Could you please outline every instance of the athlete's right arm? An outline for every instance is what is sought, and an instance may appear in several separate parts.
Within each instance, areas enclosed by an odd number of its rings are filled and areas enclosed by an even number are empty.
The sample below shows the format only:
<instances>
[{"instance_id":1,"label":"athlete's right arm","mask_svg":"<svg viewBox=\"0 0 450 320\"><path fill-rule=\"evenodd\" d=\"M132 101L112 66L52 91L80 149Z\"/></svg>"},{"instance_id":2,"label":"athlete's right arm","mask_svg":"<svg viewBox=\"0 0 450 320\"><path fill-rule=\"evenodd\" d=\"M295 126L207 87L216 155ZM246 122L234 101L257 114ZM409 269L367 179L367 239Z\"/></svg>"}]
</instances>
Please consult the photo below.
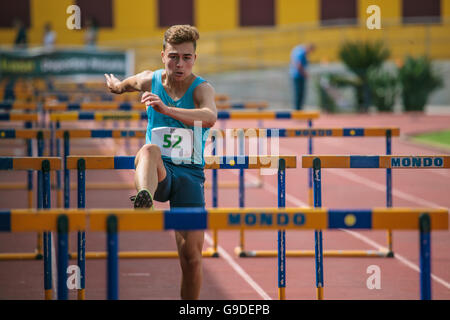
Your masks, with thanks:
<instances>
[{"instance_id":1,"label":"athlete's right arm","mask_svg":"<svg viewBox=\"0 0 450 320\"><path fill-rule=\"evenodd\" d=\"M152 71L147 70L137 74L129 77L121 81L112 74L105 74L106 82L109 89L112 93L120 94L125 92L142 91L151 91L151 85L153 73Z\"/></svg>"}]
</instances>

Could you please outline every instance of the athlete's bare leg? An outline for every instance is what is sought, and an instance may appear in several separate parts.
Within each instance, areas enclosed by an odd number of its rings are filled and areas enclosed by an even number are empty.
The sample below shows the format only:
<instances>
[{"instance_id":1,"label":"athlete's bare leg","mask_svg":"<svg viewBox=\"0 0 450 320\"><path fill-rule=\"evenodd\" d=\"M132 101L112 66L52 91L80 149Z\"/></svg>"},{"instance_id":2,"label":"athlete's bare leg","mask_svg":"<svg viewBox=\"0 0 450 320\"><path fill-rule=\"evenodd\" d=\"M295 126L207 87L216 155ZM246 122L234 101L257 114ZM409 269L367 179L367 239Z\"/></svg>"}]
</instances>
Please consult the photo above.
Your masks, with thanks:
<instances>
[{"instance_id":1,"label":"athlete's bare leg","mask_svg":"<svg viewBox=\"0 0 450 320\"><path fill-rule=\"evenodd\" d=\"M136 190L139 191L143 189L147 189L153 197L155 192L157 188L158 183L162 181L166 176L166 170L161 157L161 152L158 146L153 144L146 144L139 150L135 158L135 182Z\"/></svg>"},{"instance_id":2,"label":"athlete's bare leg","mask_svg":"<svg viewBox=\"0 0 450 320\"><path fill-rule=\"evenodd\" d=\"M176 240L182 273L182 278L180 294L182 299L197 299L199 298L202 281L202 251L204 239L204 231L175 231Z\"/></svg>"}]
</instances>

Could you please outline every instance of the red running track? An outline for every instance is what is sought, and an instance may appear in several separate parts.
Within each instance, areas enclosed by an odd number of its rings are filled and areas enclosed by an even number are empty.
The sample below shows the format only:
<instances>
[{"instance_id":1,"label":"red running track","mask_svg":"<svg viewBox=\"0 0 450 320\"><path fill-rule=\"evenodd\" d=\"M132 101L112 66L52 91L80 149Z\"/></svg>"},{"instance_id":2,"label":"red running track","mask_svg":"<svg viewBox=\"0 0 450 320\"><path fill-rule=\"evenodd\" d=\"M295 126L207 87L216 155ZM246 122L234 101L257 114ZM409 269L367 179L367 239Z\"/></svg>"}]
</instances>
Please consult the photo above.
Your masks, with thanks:
<instances>
[{"instance_id":1,"label":"red running track","mask_svg":"<svg viewBox=\"0 0 450 320\"><path fill-rule=\"evenodd\" d=\"M324 258L324 299L419 299L418 232L393 231L395 258ZM277 299L277 258L239 258L233 253L239 239L238 231L219 231L220 258L206 258L203 265L204 279L200 299ZM324 169L322 173L323 206L337 208L365 208L385 206L385 169ZM179 299L180 269L177 259L120 260L120 299ZM450 116L383 115L324 115L314 123L314 127L340 127L399 126L403 137L393 139L392 154L443 154L448 152L415 145L404 139L405 134L448 128ZM450 199L447 195L450 184L450 170L393 170L393 205L410 207L437 206L450 207ZM43 299L43 261L0 261L0 299ZM441 231L432 233L432 299L450 300L450 233ZM287 299L315 299L315 271L313 258L287 258ZM386 246L386 231L332 231L324 230L323 235L324 249L357 249L376 250ZM385 138L356 138L326 138L314 140L314 153L319 154L385 154ZM175 250L174 232L142 233L120 233L120 250ZM307 204L307 171L298 159L299 168L287 171L286 182L287 197L286 206L301 206ZM86 299L104 299L106 295L106 264L104 260L88 260L86 266ZM133 194L133 190L102 191L92 190L87 193L87 208L123 208L132 206L127 197ZM264 187L259 189L246 189L246 207L274 207L277 203L276 176L264 176ZM132 150L127 152L123 148L123 143L106 142L102 140L74 142L72 154L133 154L138 147L137 143L132 143ZM0 252L30 252L34 250L36 236L32 233L10 234L0 234ZM246 233L246 249L276 249L277 232L255 231ZM133 171L88 171L87 182L133 182ZM286 234L287 249L302 249L311 250L315 247L313 231L290 232ZM0 208L26 208L26 192L19 190L0 190ZM280 153L300 156L307 153L307 142L305 138L280 139ZM220 189L219 194L219 207L238 207L238 189ZM367 268L372 265L379 266L381 271L381 289L368 290L366 283L368 277ZM91 232L87 237L87 251L103 251L105 247L105 234ZM264 121L265 127L291 127L306 126L302 121ZM25 173L1 173L0 182L25 182ZM219 181L238 181L237 170L219 171ZM257 121L227 121L227 127L256 127ZM22 144L0 144L2 154L14 154ZM246 170L246 181L256 179L256 170ZM211 207L211 191L206 189L207 206ZM76 235L71 235L71 250L75 251ZM208 231L204 248L209 247L210 235ZM76 195L73 190L71 200L74 208ZM156 203L158 208L168 208L167 204ZM211 173L206 170L207 181L211 181ZM76 299L76 292L70 292L70 299Z\"/></svg>"}]
</instances>

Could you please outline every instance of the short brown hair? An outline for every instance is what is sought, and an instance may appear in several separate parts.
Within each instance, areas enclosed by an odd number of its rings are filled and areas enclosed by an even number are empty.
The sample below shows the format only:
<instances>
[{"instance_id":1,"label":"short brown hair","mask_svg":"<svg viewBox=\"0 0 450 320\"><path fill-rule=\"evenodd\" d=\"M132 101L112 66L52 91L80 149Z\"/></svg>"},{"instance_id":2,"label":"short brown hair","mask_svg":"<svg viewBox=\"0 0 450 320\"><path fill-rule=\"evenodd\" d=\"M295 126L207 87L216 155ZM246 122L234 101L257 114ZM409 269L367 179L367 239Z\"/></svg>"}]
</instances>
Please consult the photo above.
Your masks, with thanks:
<instances>
[{"instance_id":1,"label":"short brown hair","mask_svg":"<svg viewBox=\"0 0 450 320\"><path fill-rule=\"evenodd\" d=\"M194 46L194 51L196 48L196 42L199 38L199 33L196 27L188 25L174 25L165 31L164 35L163 46L164 51L167 43L174 44L180 44L186 42L192 42Z\"/></svg>"}]
</instances>

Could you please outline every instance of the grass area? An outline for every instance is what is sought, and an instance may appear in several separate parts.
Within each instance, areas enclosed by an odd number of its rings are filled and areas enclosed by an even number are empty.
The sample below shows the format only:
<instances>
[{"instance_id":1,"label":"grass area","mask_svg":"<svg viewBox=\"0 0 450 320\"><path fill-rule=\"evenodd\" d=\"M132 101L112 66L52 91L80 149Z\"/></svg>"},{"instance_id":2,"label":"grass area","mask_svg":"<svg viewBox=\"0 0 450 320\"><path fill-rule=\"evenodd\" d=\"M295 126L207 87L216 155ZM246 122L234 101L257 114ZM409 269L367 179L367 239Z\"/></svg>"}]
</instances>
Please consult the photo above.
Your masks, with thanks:
<instances>
[{"instance_id":1,"label":"grass area","mask_svg":"<svg viewBox=\"0 0 450 320\"><path fill-rule=\"evenodd\" d=\"M417 135L412 137L413 140L422 143L424 143L440 147L449 148L450 150L450 130L444 130L442 131L438 131Z\"/></svg>"}]
</instances>

